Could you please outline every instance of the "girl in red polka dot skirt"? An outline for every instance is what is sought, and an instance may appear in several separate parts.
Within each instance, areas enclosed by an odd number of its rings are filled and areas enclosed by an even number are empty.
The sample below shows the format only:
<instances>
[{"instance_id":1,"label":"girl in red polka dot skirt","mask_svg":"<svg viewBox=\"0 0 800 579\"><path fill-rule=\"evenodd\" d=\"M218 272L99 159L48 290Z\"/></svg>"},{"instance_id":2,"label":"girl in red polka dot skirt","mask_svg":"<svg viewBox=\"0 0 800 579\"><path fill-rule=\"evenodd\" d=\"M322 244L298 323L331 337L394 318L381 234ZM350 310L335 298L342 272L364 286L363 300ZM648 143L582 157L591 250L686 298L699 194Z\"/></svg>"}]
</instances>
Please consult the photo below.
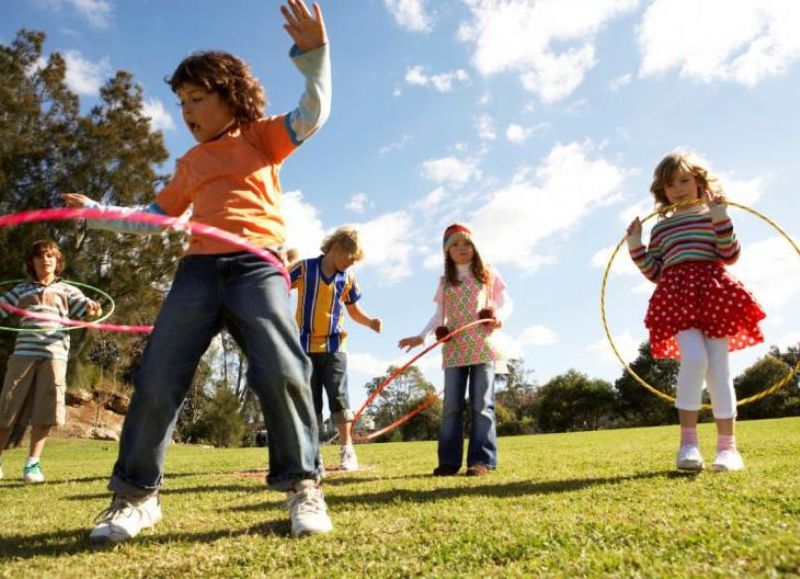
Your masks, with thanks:
<instances>
[{"instance_id":1,"label":"girl in red polka dot skirt","mask_svg":"<svg viewBox=\"0 0 800 579\"><path fill-rule=\"evenodd\" d=\"M677 461L677 469L699 471L705 467L698 446L696 431L704 379L708 388L718 433L716 457L712 465L714 471L736 471L745 467L736 448L734 434L736 411L736 397L729 371L728 352L763 342L763 336L758 324L765 316L764 311L747 289L727 271L725 266L737 262L740 250L718 181L695 156L681 151L666 156L655 169L651 190L658 209L678 202L702 199L705 203L680 207L670 212L664 211L652 229L648 247L641 244L642 226L638 216L627 228L627 240L631 257L644 275L656 284L645 319L649 331L651 354L656 358L678 358L681 362L677 378L676 407L680 416L681 438Z\"/></svg>"}]
</instances>

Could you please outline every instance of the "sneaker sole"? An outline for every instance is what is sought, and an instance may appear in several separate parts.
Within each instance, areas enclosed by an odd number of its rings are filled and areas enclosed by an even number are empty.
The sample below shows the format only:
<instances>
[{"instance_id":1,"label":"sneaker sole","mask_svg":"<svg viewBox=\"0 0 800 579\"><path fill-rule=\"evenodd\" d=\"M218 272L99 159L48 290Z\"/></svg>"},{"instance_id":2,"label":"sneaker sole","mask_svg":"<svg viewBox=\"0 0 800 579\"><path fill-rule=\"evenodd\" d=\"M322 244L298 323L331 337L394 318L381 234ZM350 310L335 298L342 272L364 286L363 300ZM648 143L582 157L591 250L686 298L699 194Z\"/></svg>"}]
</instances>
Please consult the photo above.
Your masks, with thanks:
<instances>
[{"instance_id":1,"label":"sneaker sole","mask_svg":"<svg viewBox=\"0 0 800 579\"><path fill-rule=\"evenodd\" d=\"M711 470L715 472L738 472L744 470L744 467L738 468L729 468L725 466L721 465L712 465Z\"/></svg>"},{"instance_id":2,"label":"sneaker sole","mask_svg":"<svg viewBox=\"0 0 800 579\"><path fill-rule=\"evenodd\" d=\"M333 529L332 524L330 527L323 529L305 529L301 531L296 532L292 530L292 537L303 537L308 536L325 534L331 532Z\"/></svg>"},{"instance_id":3,"label":"sneaker sole","mask_svg":"<svg viewBox=\"0 0 800 579\"><path fill-rule=\"evenodd\" d=\"M697 472L704 470L705 466L704 462L686 462L677 465L677 469L682 471Z\"/></svg>"}]
</instances>

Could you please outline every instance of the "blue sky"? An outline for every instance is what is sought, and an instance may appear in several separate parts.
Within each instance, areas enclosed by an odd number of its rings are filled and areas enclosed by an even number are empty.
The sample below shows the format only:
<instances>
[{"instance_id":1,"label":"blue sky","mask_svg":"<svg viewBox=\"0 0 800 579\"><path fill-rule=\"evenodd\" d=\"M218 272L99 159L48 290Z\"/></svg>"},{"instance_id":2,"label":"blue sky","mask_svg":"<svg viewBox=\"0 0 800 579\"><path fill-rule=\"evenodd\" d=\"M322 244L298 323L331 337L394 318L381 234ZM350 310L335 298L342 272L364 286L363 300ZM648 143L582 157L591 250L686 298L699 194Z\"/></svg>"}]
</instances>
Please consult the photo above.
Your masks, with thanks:
<instances>
[{"instance_id":1,"label":"blue sky","mask_svg":"<svg viewBox=\"0 0 800 579\"><path fill-rule=\"evenodd\" d=\"M399 338L418 333L433 311L432 297L441 269L441 232L454 219L473 224L481 252L505 277L516 307L503 333L509 351L523 358L540 383L571 368L612 381L623 371L606 346L599 315L600 280L611 248L620 240L631 217L650 213L649 182L656 162L675 147L691 149L710 161L731 199L771 216L791 235L800 231L797 96L800 92L800 2L786 0L322 0L331 42L334 90L332 115L326 127L287 161L282 174L290 242L311 257L324 233L343 223L359 223L366 241L367 259L355 270L364 292L363 308L385 321L380 337L350 321L350 395L354 405L363 399L363 383L406 357L395 346ZM87 109L95 101L99 85L118 68L130 71L142 86L154 125L163 131L172 156L164 171L194 143L182 123L176 100L162 80L188 52L213 48L233 52L248 61L267 89L270 114L294 108L303 83L287 56L290 44L275 0L6 0L0 25L0 41L7 44L21 27L47 32L46 52L59 51L68 58L69 83ZM769 343L783 346L800 342L800 258L773 230L748 213L730 211L745 251L734 271L760 299L770 316L763 326ZM646 335L642 323L651 286L621 254L608 284L608 315L620 349L632 355ZM732 355L732 367L737 373L767 351L765 346ZM422 367L433 382L441 383L438 354L429 355Z\"/></svg>"}]
</instances>

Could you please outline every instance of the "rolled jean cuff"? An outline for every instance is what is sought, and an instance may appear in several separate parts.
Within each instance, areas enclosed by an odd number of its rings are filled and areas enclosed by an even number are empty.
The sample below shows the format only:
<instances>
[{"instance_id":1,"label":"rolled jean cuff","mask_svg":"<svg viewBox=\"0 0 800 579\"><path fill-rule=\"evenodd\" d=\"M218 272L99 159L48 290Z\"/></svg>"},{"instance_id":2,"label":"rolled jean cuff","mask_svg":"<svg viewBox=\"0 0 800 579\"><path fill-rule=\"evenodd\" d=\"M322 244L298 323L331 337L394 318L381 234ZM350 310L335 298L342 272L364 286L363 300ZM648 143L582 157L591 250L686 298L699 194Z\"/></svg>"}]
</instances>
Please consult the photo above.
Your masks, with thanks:
<instances>
[{"instance_id":1,"label":"rolled jean cuff","mask_svg":"<svg viewBox=\"0 0 800 579\"><path fill-rule=\"evenodd\" d=\"M344 409L344 410L333 412L331 416L331 419L333 423L338 425L343 423L352 422L355 416L355 414L352 409Z\"/></svg>"},{"instance_id":2,"label":"rolled jean cuff","mask_svg":"<svg viewBox=\"0 0 800 579\"><path fill-rule=\"evenodd\" d=\"M118 495L138 499L142 499L158 495L159 487L149 488L144 488L138 487L124 481L115 475L111 477L107 489Z\"/></svg>"},{"instance_id":3,"label":"rolled jean cuff","mask_svg":"<svg viewBox=\"0 0 800 579\"><path fill-rule=\"evenodd\" d=\"M311 480L317 485L321 484L322 480L322 476L318 473L313 476L304 476L282 477L278 479L274 478L266 477L266 482L269 488L276 491L285 492L293 490L296 483L306 480Z\"/></svg>"}]
</instances>

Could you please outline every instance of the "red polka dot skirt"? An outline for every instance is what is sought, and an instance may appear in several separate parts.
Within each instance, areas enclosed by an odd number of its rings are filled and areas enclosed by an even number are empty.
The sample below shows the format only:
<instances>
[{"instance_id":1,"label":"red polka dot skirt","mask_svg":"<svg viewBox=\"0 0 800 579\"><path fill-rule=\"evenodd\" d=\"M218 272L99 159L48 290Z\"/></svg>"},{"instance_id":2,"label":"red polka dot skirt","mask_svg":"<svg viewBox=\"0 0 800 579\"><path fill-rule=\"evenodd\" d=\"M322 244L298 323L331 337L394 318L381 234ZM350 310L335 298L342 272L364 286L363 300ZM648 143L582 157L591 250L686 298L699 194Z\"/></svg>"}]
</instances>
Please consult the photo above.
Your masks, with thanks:
<instances>
[{"instance_id":1,"label":"red polka dot skirt","mask_svg":"<svg viewBox=\"0 0 800 579\"><path fill-rule=\"evenodd\" d=\"M709 338L729 338L729 351L734 351L763 342L764 338L758 324L766 315L751 293L718 262L706 262L698 261L674 265L665 270L650 300L645 322L649 331L651 355L655 358L681 358L676 338L678 332L689 329L700 329Z\"/></svg>"}]
</instances>

